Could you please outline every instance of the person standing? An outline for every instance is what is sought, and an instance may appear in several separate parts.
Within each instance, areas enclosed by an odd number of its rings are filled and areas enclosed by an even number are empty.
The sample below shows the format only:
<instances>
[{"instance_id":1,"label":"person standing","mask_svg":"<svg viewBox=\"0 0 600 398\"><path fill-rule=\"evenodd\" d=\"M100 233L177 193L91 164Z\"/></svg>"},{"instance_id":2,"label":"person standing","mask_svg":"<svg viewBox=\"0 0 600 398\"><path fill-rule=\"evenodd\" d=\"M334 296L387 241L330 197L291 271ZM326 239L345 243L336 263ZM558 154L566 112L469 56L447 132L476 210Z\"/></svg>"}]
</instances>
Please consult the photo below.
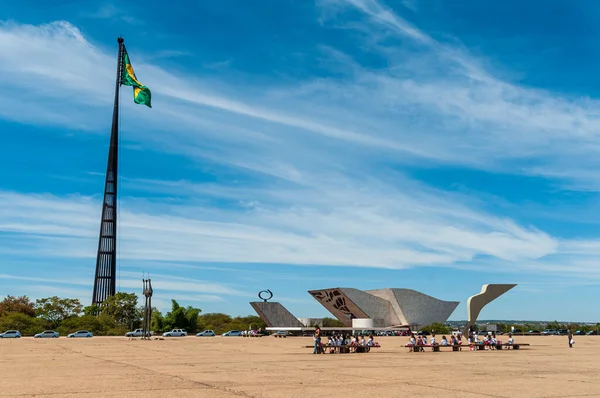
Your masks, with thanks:
<instances>
[{"instance_id":1,"label":"person standing","mask_svg":"<svg viewBox=\"0 0 600 398\"><path fill-rule=\"evenodd\" d=\"M315 328L314 339L314 347L313 354L320 354L321 352L321 344L320 329L318 326Z\"/></svg>"},{"instance_id":2,"label":"person standing","mask_svg":"<svg viewBox=\"0 0 600 398\"><path fill-rule=\"evenodd\" d=\"M574 344L573 336L571 330L572 329L568 329L568 336L569 344L569 348L573 348L573 342Z\"/></svg>"}]
</instances>

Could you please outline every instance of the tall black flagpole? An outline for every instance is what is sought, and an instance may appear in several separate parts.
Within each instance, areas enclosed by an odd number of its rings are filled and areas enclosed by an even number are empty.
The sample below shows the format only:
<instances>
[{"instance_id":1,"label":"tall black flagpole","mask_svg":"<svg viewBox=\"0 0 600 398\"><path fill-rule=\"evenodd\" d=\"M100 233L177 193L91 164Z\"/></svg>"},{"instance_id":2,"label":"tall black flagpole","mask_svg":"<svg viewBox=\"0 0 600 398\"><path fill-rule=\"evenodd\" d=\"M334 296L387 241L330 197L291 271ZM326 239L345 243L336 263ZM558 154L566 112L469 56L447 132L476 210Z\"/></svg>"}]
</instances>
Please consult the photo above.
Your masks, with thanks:
<instances>
[{"instance_id":1,"label":"tall black flagpole","mask_svg":"<svg viewBox=\"0 0 600 398\"><path fill-rule=\"evenodd\" d=\"M118 165L118 132L119 110L119 90L121 82L123 47L123 39L118 37L118 57L112 125L104 192L96 265L92 304L100 305L109 297L115 294L116 284L116 256L117 234L117 187Z\"/></svg>"}]
</instances>

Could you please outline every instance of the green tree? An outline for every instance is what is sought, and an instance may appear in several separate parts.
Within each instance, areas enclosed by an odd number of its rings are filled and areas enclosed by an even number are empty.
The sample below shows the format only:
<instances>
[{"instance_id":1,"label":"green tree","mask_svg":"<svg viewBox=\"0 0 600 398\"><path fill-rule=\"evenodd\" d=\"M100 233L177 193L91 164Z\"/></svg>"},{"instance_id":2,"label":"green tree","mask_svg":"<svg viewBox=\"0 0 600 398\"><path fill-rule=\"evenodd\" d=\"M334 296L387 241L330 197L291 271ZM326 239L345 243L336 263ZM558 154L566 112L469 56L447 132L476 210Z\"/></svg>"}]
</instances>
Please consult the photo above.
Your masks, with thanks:
<instances>
[{"instance_id":1,"label":"green tree","mask_svg":"<svg viewBox=\"0 0 600 398\"><path fill-rule=\"evenodd\" d=\"M176 300L172 300L172 310L165 315L164 320L164 324L168 329L179 328L185 329L189 333L195 333L198 326L198 318L201 311L200 309L189 306L187 307L183 307L178 304Z\"/></svg>"},{"instance_id":2,"label":"green tree","mask_svg":"<svg viewBox=\"0 0 600 398\"><path fill-rule=\"evenodd\" d=\"M93 315L85 315L78 317L71 317L64 320L56 329L62 336L80 330L86 330L91 332L97 336L124 335L128 330L127 326L117 324L111 316L105 314L101 314L97 316Z\"/></svg>"},{"instance_id":3,"label":"green tree","mask_svg":"<svg viewBox=\"0 0 600 398\"><path fill-rule=\"evenodd\" d=\"M452 332L452 329L449 327L440 323L434 323L426 327L422 328L422 330L437 334L448 334Z\"/></svg>"},{"instance_id":4,"label":"green tree","mask_svg":"<svg viewBox=\"0 0 600 398\"><path fill-rule=\"evenodd\" d=\"M48 322L43 319L38 318L19 312L10 312L0 318L0 330L4 331L9 329L18 330L21 332L22 336L32 336L37 333L39 333L49 328Z\"/></svg>"},{"instance_id":5,"label":"green tree","mask_svg":"<svg viewBox=\"0 0 600 398\"><path fill-rule=\"evenodd\" d=\"M559 324L557 320L551 322L546 325L546 328L549 329L557 330L561 329L561 325Z\"/></svg>"},{"instance_id":6,"label":"green tree","mask_svg":"<svg viewBox=\"0 0 600 398\"><path fill-rule=\"evenodd\" d=\"M153 307L152 309L151 330L152 331L158 334L159 333L167 331L166 328L163 315L158 309Z\"/></svg>"},{"instance_id":7,"label":"green tree","mask_svg":"<svg viewBox=\"0 0 600 398\"><path fill-rule=\"evenodd\" d=\"M137 306L138 298L135 293L118 292L114 295L109 297L104 301L102 306L100 306L102 314L110 316L116 323L116 324L130 328L136 327L140 322L140 317L141 315Z\"/></svg>"},{"instance_id":8,"label":"green tree","mask_svg":"<svg viewBox=\"0 0 600 398\"><path fill-rule=\"evenodd\" d=\"M266 326L265 322L258 316L254 315L239 317L233 318L233 322L238 324L243 325L243 329L247 329L256 330L260 328L264 329Z\"/></svg>"},{"instance_id":9,"label":"green tree","mask_svg":"<svg viewBox=\"0 0 600 398\"><path fill-rule=\"evenodd\" d=\"M84 315L96 315L100 313L101 311L101 307L95 304L92 304L92 305L84 307L83 312Z\"/></svg>"},{"instance_id":10,"label":"green tree","mask_svg":"<svg viewBox=\"0 0 600 398\"><path fill-rule=\"evenodd\" d=\"M214 330L218 335L232 329L230 329L232 323L232 319L229 315L221 313L206 313L208 314L203 314L198 317L198 323L197 321L198 330Z\"/></svg>"},{"instance_id":11,"label":"green tree","mask_svg":"<svg viewBox=\"0 0 600 398\"><path fill-rule=\"evenodd\" d=\"M67 318L80 315L82 312L82 306L78 299L60 298L56 296L36 300L35 308L37 316L49 322L52 327L56 327L61 322Z\"/></svg>"},{"instance_id":12,"label":"green tree","mask_svg":"<svg viewBox=\"0 0 600 398\"><path fill-rule=\"evenodd\" d=\"M8 295L5 299L0 302L0 316L6 315L10 313L19 313L24 314L31 317L35 317L36 312L35 309L35 304L26 296L21 296L19 297Z\"/></svg>"},{"instance_id":13,"label":"green tree","mask_svg":"<svg viewBox=\"0 0 600 398\"><path fill-rule=\"evenodd\" d=\"M345 326L344 323L336 319L325 317L323 320L322 326L325 327L343 327Z\"/></svg>"}]
</instances>

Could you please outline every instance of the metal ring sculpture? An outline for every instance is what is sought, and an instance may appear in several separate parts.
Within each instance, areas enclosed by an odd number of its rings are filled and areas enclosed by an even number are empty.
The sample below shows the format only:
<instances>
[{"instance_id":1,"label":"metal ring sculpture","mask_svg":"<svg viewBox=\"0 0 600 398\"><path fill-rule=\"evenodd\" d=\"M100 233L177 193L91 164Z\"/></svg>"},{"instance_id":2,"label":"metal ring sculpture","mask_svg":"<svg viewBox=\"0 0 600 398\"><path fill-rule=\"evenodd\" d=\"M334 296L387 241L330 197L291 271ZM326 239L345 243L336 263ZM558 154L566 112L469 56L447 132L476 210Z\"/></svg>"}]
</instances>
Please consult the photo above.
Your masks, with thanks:
<instances>
[{"instance_id":1,"label":"metal ring sculpture","mask_svg":"<svg viewBox=\"0 0 600 398\"><path fill-rule=\"evenodd\" d=\"M273 297L273 293L268 289L266 290L261 291L258 293L258 297L264 301L265 303ZM266 293L270 296L266 297L266 298L262 296L264 294L262 293Z\"/></svg>"}]
</instances>

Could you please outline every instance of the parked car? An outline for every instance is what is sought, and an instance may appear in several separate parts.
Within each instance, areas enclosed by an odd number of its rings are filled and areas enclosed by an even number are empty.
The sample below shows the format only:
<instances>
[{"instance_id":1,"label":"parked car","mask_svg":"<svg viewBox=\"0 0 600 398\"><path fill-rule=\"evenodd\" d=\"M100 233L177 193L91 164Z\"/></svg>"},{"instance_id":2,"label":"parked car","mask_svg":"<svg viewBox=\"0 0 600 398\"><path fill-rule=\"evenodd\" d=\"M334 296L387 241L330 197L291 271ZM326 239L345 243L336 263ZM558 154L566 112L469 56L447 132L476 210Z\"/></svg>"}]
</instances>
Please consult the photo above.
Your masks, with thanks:
<instances>
[{"instance_id":1,"label":"parked car","mask_svg":"<svg viewBox=\"0 0 600 398\"><path fill-rule=\"evenodd\" d=\"M572 334L576 335L586 335L586 332L581 330L578 330Z\"/></svg>"},{"instance_id":2,"label":"parked car","mask_svg":"<svg viewBox=\"0 0 600 398\"><path fill-rule=\"evenodd\" d=\"M560 329L555 332L555 335L568 335L568 330L566 329Z\"/></svg>"},{"instance_id":3,"label":"parked car","mask_svg":"<svg viewBox=\"0 0 600 398\"><path fill-rule=\"evenodd\" d=\"M545 335L554 335L556 331L553 329L546 329L540 334Z\"/></svg>"},{"instance_id":4,"label":"parked car","mask_svg":"<svg viewBox=\"0 0 600 398\"><path fill-rule=\"evenodd\" d=\"M174 329L170 331L163 333L163 336L166 337L184 337L188 335L186 331L183 329Z\"/></svg>"},{"instance_id":5,"label":"parked car","mask_svg":"<svg viewBox=\"0 0 600 398\"><path fill-rule=\"evenodd\" d=\"M67 338L89 338L93 337L93 334L91 332L84 330L80 330L82 331L77 331L74 333L69 334L68 333Z\"/></svg>"},{"instance_id":6,"label":"parked car","mask_svg":"<svg viewBox=\"0 0 600 398\"><path fill-rule=\"evenodd\" d=\"M586 334L589 335L598 335L598 331L594 330L592 331L590 331Z\"/></svg>"},{"instance_id":7,"label":"parked car","mask_svg":"<svg viewBox=\"0 0 600 398\"><path fill-rule=\"evenodd\" d=\"M424 336L429 336L430 334L430 332L426 331L419 331L418 330L417 335Z\"/></svg>"},{"instance_id":8,"label":"parked car","mask_svg":"<svg viewBox=\"0 0 600 398\"><path fill-rule=\"evenodd\" d=\"M230 336L228 337L237 336L242 336L242 332L238 330L230 330L230 331L223 333L222 336L225 337Z\"/></svg>"},{"instance_id":9,"label":"parked car","mask_svg":"<svg viewBox=\"0 0 600 398\"><path fill-rule=\"evenodd\" d=\"M539 334L541 333L537 330L530 330L526 333L529 334L533 334L531 335Z\"/></svg>"},{"instance_id":10,"label":"parked car","mask_svg":"<svg viewBox=\"0 0 600 398\"><path fill-rule=\"evenodd\" d=\"M59 333L55 331L51 330L46 330L46 331L34 335L34 338L57 338L59 337Z\"/></svg>"},{"instance_id":11,"label":"parked car","mask_svg":"<svg viewBox=\"0 0 600 398\"><path fill-rule=\"evenodd\" d=\"M212 330L207 330L200 332L196 334L196 337L212 337L216 336L215 332Z\"/></svg>"},{"instance_id":12,"label":"parked car","mask_svg":"<svg viewBox=\"0 0 600 398\"><path fill-rule=\"evenodd\" d=\"M17 330L8 330L3 333L0 334L0 338L20 338L21 336L20 332Z\"/></svg>"},{"instance_id":13,"label":"parked car","mask_svg":"<svg viewBox=\"0 0 600 398\"><path fill-rule=\"evenodd\" d=\"M279 330L273 335L276 337L286 337L290 335L289 331L285 330Z\"/></svg>"},{"instance_id":14,"label":"parked car","mask_svg":"<svg viewBox=\"0 0 600 398\"><path fill-rule=\"evenodd\" d=\"M125 336L126 337L142 337L143 335L143 330L142 328L138 328L138 329L126 333ZM151 331L150 334L152 336L154 332Z\"/></svg>"}]
</instances>

